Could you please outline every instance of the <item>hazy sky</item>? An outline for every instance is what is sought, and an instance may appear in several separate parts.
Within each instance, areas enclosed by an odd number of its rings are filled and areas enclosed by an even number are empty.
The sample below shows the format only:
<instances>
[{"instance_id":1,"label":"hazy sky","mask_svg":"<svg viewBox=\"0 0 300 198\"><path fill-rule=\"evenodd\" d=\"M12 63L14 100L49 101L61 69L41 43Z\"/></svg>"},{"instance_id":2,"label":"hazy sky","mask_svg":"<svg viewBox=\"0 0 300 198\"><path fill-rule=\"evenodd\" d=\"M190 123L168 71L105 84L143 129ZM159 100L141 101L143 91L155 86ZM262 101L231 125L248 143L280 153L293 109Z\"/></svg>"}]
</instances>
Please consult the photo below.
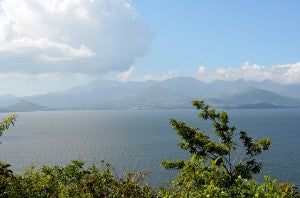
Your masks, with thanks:
<instances>
[{"instance_id":1,"label":"hazy sky","mask_svg":"<svg viewBox=\"0 0 300 198\"><path fill-rule=\"evenodd\" d=\"M192 76L204 81L212 81L216 79L231 80L242 78L248 80L262 80L269 79L284 83L300 83L300 1L296 0L277 1L273 0L226 1L172 0L58 0L0 0L0 95L11 93L18 95L26 95L46 93L50 91L61 90L77 85L83 84L97 78L116 79L121 81L154 79L161 80L177 76Z\"/></svg>"}]
</instances>

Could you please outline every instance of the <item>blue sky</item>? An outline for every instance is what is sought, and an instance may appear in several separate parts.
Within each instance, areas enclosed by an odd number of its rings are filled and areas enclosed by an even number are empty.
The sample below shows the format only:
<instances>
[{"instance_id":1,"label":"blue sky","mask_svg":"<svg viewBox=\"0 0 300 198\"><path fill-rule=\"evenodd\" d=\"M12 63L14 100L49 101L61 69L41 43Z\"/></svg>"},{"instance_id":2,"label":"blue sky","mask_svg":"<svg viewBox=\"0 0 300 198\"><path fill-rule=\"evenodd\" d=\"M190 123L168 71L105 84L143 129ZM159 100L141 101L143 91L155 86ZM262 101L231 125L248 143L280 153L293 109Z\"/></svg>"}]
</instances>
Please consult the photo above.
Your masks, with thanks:
<instances>
[{"instance_id":1,"label":"blue sky","mask_svg":"<svg viewBox=\"0 0 300 198\"><path fill-rule=\"evenodd\" d=\"M244 1L201 1L195 0L187 1L133 0L132 2L138 13L138 17L150 24L155 33L151 46L150 52L147 56L137 59L135 66L141 68L145 71L154 72L175 68L179 68L186 72L191 72L199 67L199 65L206 65L210 70L222 66L236 67L247 61L262 65L267 65L293 63L299 61L300 55L300 1L256 1L252 0Z\"/></svg>"},{"instance_id":2,"label":"blue sky","mask_svg":"<svg viewBox=\"0 0 300 198\"><path fill-rule=\"evenodd\" d=\"M65 90L71 87L84 84L98 78L128 81L162 80L178 76L191 76L203 81L210 82L214 80L235 80L240 79L262 81L267 79L276 81L283 84L300 83L300 1L292 0L279 1L271 0L216 1L212 0L207 1L193 0L188 1L170 0L97 0L93 1L79 0L38 0L34 1L26 0L0 0L0 95L10 93L21 95L41 94L59 90Z\"/></svg>"}]
</instances>

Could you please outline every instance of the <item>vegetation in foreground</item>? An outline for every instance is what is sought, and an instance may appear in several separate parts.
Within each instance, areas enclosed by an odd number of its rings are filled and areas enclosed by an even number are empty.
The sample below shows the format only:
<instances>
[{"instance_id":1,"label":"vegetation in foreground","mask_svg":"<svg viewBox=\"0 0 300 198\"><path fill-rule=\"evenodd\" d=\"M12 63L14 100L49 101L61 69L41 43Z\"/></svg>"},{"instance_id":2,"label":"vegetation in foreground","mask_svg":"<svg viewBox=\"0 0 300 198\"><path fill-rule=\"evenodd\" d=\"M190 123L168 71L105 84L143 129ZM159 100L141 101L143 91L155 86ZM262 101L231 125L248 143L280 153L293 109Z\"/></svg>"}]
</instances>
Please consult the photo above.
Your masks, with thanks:
<instances>
[{"instance_id":1,"label":"vegetation in foreground","mask_svg":"<svg viewBox=\"0 0 300 198\"><path fill-rule=\"evenodd\" d=\"M10 165L0 162L0 197L246 197L300 197L294 185L286 183L280 184L266 175L264 183L259 184L251 177L259 172L261 168L261 163L256 160L257 156L270 147L270 141L268 138L259 140L255 140L247 135L246 131L242 131L238 132L240 143L234 139L237 133L235 127L229 127L229 119L226 112L217 113L215 109L211 109L202 101L193 101L193 105L200 111L199 117L212 123L216 135L220 140L214 141L204 132L197 128L189 126L184 122L171 119L170 123L182 140L179 144L181 148L190 152L192 157L188 160L164 161L162 164L165 169L179 169L178 179L170 182L170 187L162 187L158 189L152 188L149 184L145 182L145 174L139 172L133 173L126 173L123 178L119 178L113 174L112 169L109 164L102 163L102 167L93 166L88 168L83 168L84 162L75 159L71 164L64 167L54 167L44 166L42 169L38 170L33 167L26 169L22 175L16 175L10 169ZM16 115L12 115L0 122L0 136L16 119Z\"/></svg>"}]
</instances>

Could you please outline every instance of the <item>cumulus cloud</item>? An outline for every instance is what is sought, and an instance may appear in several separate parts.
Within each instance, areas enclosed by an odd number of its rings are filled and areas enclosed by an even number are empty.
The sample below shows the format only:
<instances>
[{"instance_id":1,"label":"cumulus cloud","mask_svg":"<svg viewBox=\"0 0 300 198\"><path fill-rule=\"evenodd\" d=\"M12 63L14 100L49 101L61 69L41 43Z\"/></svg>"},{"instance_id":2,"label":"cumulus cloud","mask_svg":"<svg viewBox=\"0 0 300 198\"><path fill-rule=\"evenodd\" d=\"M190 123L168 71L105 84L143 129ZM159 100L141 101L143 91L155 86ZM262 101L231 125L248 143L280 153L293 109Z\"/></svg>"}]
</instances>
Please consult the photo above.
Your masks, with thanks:
<instances>
[{"instance_id":1,"label":"cumulus cloud","mask_svg":"<svg viewBox=\"0 0 300 198\"><path fill-rule=\"evenodd\" d=\"M123 71L128 69L134 62L137 57L146 55L152 35L150 28L144 23L140 21L136 18L136 13L129 0L47 0L1 0L0 5L0 71L5 72L71 72L94 73L104 73L110 71Z\"/></svg>"},{"instance_id":2,"label":"cumulus cloud","mask_svg":"<svg viewBox=\"0 0 300 198\"><path fill-rule=\"evenodd\" d=\"M176 77L182 76L182 74L179 70L175 69L173 70L171 70L166 73L158 74L147 74L137 77L136 80L141 81L151 80L160 81Z\"/></svg>"},{"instance_id":3,"label":"cumulus cloud","mask_svg":"<svg viewBox=\"0 0 300 198\"><path fill-rule=\"evenodd\" d=\"M251 64L250 62L245 62L242 66L235 68L225 67L221 67L216 69L212 71L207 71L205 67L201 66L198 70L193 76L200 80L210 82L216 80L236 80L240 79L251 80L257 81L270 80L285 84L296 83L300 83L300 62L292 64L277 65L267 66L263 66L255 64Z\"/></svg>"},{"instance_id":4,"label":"cumulus cloud","mask_svg":"<svg viewBox=\"0 0 300 198\"><path fill-rule=\"evenodd\" d=\"M206 68L204 66L200 66L198 69L197 74L199 74L200 75L205 73L206 72Z\"/></svg>"},{"instance_id":5,"label":"cumulus cloud","mask_svg":"<svg viewBox=\"0 0 300 198\"><path fill-rule=\"evenodd\" d=\"M170 70L165 73L147 74L141 74L137 69L137 68L131 66L127 71L122 72L117 75L117 80L122 81L120 82L137 81L141 81L141 82L149 80L160 81L176 77L182 76L184 74L177 69L174 69Z\"/></svg>"},{"instance_id":6,"label":"cumulus cloud","mask_svg":"<svg viewBox=\"0 0 300 198\"><path fill-rule=\"evenodd\" d=\"M127 71L121 72L118 76L119 78L122 82L126 82L134 79L136 75L136 68L131 66Z\"/></svg>"},{"instance_id":7,"label":"cumulus cloud","mask_svg":"<svg viewBox=\"0 0 300 198\"><path fill-rule=\"evenodd\" d=\"M127 71L119 73L118 76L118 80L123 82L132 81L145 81L149 80L160 81L176 77L182 76L183 74L177 69L169 70L169 71L165 73L151 74L139 74L138 70L134 67L131 66Z\"/></svg>"},{"instance_id":8,"label":"cumulus cloud","mask_svg":"<svg viewBox=\"0 0 300 198\"><path fill-rule=\"evenodd\" d=\"M283 84L287 84L300 83L300 61L292 64L288 64L267 66L263 66L256 64L252 64L247 61L239 67L231 68L233 67L220 67L213 70L209 70L204 66L200 66L196 72L188 74L185 74L176 69L168 71L169 72L158 74L149 74L139 75L136 68L132 68L125 72L120 74L119 77L123 82L125 78L126 79L138 81L154 80L159 81L181 76L191 76L196 78L199 80L207 82L211 82L215 80L224 80L231 81L240 79L257 81L270 80Z\"/></svg>"}]
</instances>

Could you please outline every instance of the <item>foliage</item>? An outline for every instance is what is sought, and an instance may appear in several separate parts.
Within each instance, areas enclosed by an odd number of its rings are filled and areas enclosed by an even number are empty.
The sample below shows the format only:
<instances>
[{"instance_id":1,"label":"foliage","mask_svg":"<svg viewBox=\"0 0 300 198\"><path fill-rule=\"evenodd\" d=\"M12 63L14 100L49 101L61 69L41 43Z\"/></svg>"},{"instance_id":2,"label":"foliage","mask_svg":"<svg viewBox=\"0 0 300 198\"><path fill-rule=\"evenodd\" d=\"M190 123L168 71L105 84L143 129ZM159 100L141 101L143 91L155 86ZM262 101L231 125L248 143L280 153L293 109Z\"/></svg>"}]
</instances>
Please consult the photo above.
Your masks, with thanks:
<instances>
[{"instance_id":1,"label":"foliage","mask_svg":"<svg viewBox=\"0 0 300 198\"><path fill-rule=\"evenodd\" d=\"M8 178L13 178L13 172L9 169L11 165L9 164L4 163L0 161L0 194L2 194L4 192L5 188L8 183ZM4 119L0 123L0 136L2 136L3 132L8 129L12 124L13 126L16 120L17 116L16 114L13 114Z\"/></svg>"},{"instance_id":2,"label":"foliage","mask_svg":"<svg viewBox=\"0 0 300 198\"><path fill-rule=\"evenodd\" d=\"M223 111L219 113L214 109L210 109L203 101L193 101L193 105L199 110L200 110L199 117L204 120L211 120L215 133L219 137L219 141L214 141L204 132L195 127L191 127L182 121L176 121L175 119L171 119L170 123L173 128L182 139L182 140L179 144L180 148L187 150L197 158L202 158L208 163L212 160L216 160L218 165L222 164L226 173L229 186L233 184L236 179L240 176L243 178L247 179L251 179L253 174L259 173L261 167L261 163L257 162L255 158L258 155L263 151L268 149L270 145L270 138L255 140L247 135L246 131L240 131L239 136L245 151L245 153L237 164L234 162L238 159L233 159L233 152L237 150L237 143L234 139L236 128L229 126L229 119L227 113ZM181 169L184 165L183 161L172 162L166 161L162 163L165 168L172 168Z\"/></svg>"},{"instance_id":3,"label":"foliage","mask_svg":"<svg viewBox=\"0 0 300 198\"><path fill-rule=\"evenodd\" d=\"M184 162L184 165L180 171L177 179L171 182L171 188L161 188L158 196L171 198L192 197L216 197L229 198L233 197L246 198L255 197L259 198L290 197L300 197L294 185L290 184L277 184L276 180L269 177L265 175L265 180L262 184L258 184L254 179L246 179L239 176L234 180L234 185L228 186L228 176L224 167L222 164L218 164L219 159L211 160L209 166L205 160L205 159L196 157L196 155L192 155L191 159Z\"/></svg>"},{"instance_id":4,"label":"foliage","mask_svg":"<svg viewBox=\"0 0 300 198\"><path fill-rule=\"evenodd\" d=\"M264 184L258 185L252 178L253 174L259 173L262 164L255 159L262 151L268 150L270 143L270 138L255 140L247 135L246 131L239 131L240 144L234 139L236 128L229 126L229 119L227 113L223 111L219 113L214 109L210 109L203 101L192 101L197 110L200 110L199 117L205 121L210 120L213 126L215 133L220 141L213 141L207 134L196 127L190 127L185 122L172 119L169 121L173 128L182 139L179 145L181 149L188 150L191 154L190 160L163 161L162 164L165 169L178 169L180 172L177 179L171 182L172 187L168 189L161 188L160 195L167 197L293 197L299 196L294 185L288 184L277 184L276 180L272 180L267 176ZM245 153L241 156L232 154L239 149ZM243 149L238 148L239 145L243 145ZM235 163L238 160L233 158L240 157L239 161Z\"/></svg>"},{"instance_id":5,"label":"foliage","mask_svg":"<svg viewBox=\"0 0 300 198\"><path fill-rule=\"evenodd\" d=\"M136 198L169 197L271 197L299 197L295 190L294 186L287 184L277 184L276 180L272 180L267 176L265 183L258 185L253 179L247 180L240 177L236 178L236 185L229 188L225 188L226 178L223 174L222 167L216 164L217 160L211 162L211 166L205 166L204 159L198 159L193 155L191 159L185 162L186 164L180 173L178 179L172 182L173 186L167 189L161 188L159 191L149 186L144 180L144 174L138 172L125 174L124 178L120 179L113 175L110 165L102 163L101 169L95 166L90 167L87 169L83 168L84 162L77 160L72 161L72 163L64 167L57 166L53 167L45 166L40 170L31 167L25 170L23 175L17 175L5 178L5 185L0 197L95 197L132 197Z\"/></svg>"},{"instance_id":6,"label":"foliage","mask_svg":"<svg viewBox=\"0 0 300 198\"><path fill-rule=\"evenodd\" d=\"M96 166L93 166L87 169L83 169L84 161L74 160L73 162L65 167L54 166L54 167L44 166L41 170L37 170L33 167L25 170L23 175L17 175L14 177L8 179L8 184L6 185L5 192L0 196L5 197L156 197L156 193L148 184L144 182L144 174L140 173L127 173L124 178L118 179L112 174L112 170L109 164L101 164L105 167L101 170Z\"/></svg>"},{"instance_id":7,"label":"foliage","mask_svg":"<svg viewBox=\"0 0 300 198\"><path fill-rule=\"evenodd\" d=\"M4 119L2 121L0 124L0 136L2 136L3 132L8 129L12 124L13 126L16 120L17 116L16 114L13 114Z\"/></svg>"}]
</instances>

